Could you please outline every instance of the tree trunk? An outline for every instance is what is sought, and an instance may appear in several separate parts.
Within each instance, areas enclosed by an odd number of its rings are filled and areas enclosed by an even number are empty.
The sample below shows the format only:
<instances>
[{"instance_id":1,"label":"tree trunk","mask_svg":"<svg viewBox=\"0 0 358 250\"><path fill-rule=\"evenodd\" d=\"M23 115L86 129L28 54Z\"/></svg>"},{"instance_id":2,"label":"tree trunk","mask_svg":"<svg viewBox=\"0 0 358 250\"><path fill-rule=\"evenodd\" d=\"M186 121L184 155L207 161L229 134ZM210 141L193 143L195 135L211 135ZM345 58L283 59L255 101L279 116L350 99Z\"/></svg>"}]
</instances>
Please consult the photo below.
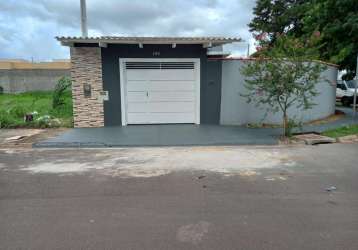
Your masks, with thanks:
<instances>
[{"instance_id":1,"label":"tree trunk","mask_svg":"<svg viewBox=\"0 0 358 250\"><path fill-rule=\"evenodd\" d=\"M288 136L288 118L286 112L284 112L283 115L283 135L284 137Z\"/></svg>"}]
</instances>

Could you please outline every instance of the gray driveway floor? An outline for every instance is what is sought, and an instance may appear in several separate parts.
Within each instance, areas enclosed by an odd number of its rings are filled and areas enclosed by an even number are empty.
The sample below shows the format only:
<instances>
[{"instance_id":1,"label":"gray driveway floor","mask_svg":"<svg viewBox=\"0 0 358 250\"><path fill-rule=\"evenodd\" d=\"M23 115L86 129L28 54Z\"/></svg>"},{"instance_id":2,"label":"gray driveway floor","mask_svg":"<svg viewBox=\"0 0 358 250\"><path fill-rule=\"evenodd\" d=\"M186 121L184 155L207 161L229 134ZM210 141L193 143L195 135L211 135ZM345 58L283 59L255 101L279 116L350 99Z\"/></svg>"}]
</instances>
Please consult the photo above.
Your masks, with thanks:
<instances>
[{"instance_id":1,"label":"gray driveway floor","mask_svg":"<svg viewBox=\"0 0 358 250\"><path fill-rule=\"evenodd\" d=\"M56 137L36 143L32 146L37 147L112 147L145 146L191 146L196 145L200 146L217 145L273 145L278 143L278 139L282 131L280 128L250 128L243 126L198 125L180 124L172 125L131 125L123 127L119 126L95 128L75 128ZM343 109L347 116L333 122L320 125L307 125L302 128L302 132L321 132L325 130L355 123L358 123L358 119L353 122L351 109Z\"/></svg>"},{"instance_id":2,"label":"gray driveway floor","mask_svg":"<svg viewBox=\"0 0 358 250\"><path fill-rule=\"evenodd\" d=\"M268 130L258 129L251 129L243 127L235 126L203 125L195 125L184 124L180 125L134 125L123 127L81 128L76 128L59 136L33 145L36 147L111 147L134 146L179 146L202 145L234 145L243 144L252 145L256 144L269 145L276 144L277 138L279 131L272 129Z\"/></svg>"}]
</instances>

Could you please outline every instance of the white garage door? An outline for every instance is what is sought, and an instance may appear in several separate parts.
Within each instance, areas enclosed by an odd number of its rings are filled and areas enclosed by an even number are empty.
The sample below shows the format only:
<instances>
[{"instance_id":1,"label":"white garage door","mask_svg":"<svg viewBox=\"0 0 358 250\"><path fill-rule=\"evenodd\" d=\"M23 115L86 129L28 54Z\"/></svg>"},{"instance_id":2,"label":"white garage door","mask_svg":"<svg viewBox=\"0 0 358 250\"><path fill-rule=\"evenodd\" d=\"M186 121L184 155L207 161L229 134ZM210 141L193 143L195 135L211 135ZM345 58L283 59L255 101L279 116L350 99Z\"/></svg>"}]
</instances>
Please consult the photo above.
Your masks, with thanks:
<instances>
[{"instance_id":1,"label":"white garage door","mask_svg":"<svg viewBox=\"0 0 358 250\"><path fill-rule=\"evenodd\" d=\"M200 90L199 59L125 59L121 59L121 67L123 88L124 110L122 107L122 115L123 125L129 124L195 123L199 123L199 110Z\"/></svg>"}]
</instances>

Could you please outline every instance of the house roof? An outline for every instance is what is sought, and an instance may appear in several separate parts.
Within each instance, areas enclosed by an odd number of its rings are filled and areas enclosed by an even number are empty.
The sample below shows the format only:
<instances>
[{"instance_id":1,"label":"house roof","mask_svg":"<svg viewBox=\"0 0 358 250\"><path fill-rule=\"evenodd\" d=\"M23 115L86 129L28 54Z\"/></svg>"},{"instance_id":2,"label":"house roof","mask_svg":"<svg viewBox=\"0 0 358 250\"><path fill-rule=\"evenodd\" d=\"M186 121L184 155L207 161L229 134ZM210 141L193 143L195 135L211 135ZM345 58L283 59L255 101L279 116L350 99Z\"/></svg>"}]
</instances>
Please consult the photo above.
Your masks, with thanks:
<instances>
[{"instance_id":1,"label":"house roof","mask_svg":"<svg viewBox=\"0 0 358 250\"><path fill-rule=\"evenodd\" d=\"M239 42L243 40L241 38L233 37L143 37L117 36L112 36L90 37L66 37L62 36L60 37L56 37L57 40L61 42L62 45L67 46L73 46L74 43L98 43L101 47L101 45L106 46L106 44L170 44L174 45L179 44L201 44L205 47L217 46L234 42Z\"/></svg>"}]
</instances>

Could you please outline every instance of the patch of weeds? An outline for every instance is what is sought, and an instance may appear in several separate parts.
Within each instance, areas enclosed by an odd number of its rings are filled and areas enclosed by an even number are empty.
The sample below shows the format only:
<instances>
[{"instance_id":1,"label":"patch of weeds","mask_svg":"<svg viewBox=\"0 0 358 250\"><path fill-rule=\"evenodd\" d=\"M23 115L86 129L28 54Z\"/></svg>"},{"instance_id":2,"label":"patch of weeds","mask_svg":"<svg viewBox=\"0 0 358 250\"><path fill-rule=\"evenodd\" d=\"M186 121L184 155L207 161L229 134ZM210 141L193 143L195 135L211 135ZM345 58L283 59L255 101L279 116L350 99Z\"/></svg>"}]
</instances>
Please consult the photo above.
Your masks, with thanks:
<instances>
[{"instance_id":1,"label":"patch of weeds","mask_svg":"<svg viewBox=\"0 0 358 250\"><path fill-rule=\"evenodd\" d=\"M37 128L60 127L73 127L72 102L72 98L71 91L67 90L61 94L61 104L55 108L52 107L53 97L53 92L49 91L43 92L38 91L34 92L29 92L17 94L4 94L0 95L0 128L17 128L21 127L28 128ZM26 114L33 114L33 121L27 122L23 121ZM42 117L47 117L46 119Z\"/></svg>"},{"instance_id":2,"label":"patch of weeds","mask_svg":"<svg viewBox=\"0 0 358 250\"><path fill-rule=\"evenodd\" d=\"M358 134L358 124L354 124L356 125L352 125L344 126L339 128L327 130L322 133L322 135L323 135L334 138L342 137L342 136Z\"/></svg>"}]
</instances>

